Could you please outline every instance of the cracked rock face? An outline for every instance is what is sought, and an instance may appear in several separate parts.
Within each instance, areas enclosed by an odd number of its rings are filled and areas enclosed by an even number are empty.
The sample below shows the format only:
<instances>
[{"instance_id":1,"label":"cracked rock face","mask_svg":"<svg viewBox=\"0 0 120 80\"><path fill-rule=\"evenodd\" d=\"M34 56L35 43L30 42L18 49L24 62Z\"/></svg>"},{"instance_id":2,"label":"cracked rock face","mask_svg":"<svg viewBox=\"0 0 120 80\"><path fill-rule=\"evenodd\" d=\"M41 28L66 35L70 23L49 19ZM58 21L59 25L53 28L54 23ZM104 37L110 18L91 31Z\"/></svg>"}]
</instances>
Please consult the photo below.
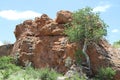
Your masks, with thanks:
<instances>
[{"instance_id":1,"label":"cracked rock face","mask_svg":"<svg viewBox=\"0 0 120 80\"><path fill-rule=\"evenodd\" d=\"M57 14L57 19L56 17L55 21L51 19L45 14L44 14L40 17L36 17L35 20L27 20L20 24L16 26L15 32L14 32L16 39L16 41L13 48L12 53L11 55L16 56L16 54L19 54L18 61L19 59L19 64L25 66L29 65L29 63L36 68L41 68L48 67L53 68L58 71L63 73L67 72L68 68L65 63L66 63L66 59L69 57L71 60L71 66L75 61L75 53L78 48L82 49L83 44L79 45L79 47L77 43L71 43L69 42L67 37L64 33L65 27L64 25L68 22L69 22L73 19L71 18L72 13L68 11L59 11ZM120 51L113 48L105 40L101 40L98 44L93 43L87 47L87 54L88 54L90 58L91 68L93 72L95 75L100 68L101 67L105 67L109 66L111 67L117 71L117 73L115 76L115 80L119 80L120 78L120 60L119 55L120 57Z\"/></svg>"},{"instance_id":2,"label":"cracked rock face","mask_svg":"<svg viewBox=\"0 0 120 80\"><path fill-rule=\"evenodd\" d=\"M65 16L67 15L67 16L62 19L59 21L58 22L54 21L51 19L45 14L44 14L40 17L35 18L35 20L27 20L25 21L21 24L17 25L15 31L15 35L17 40L14 45L13 52L14 56L17 53L19 53L19 63L24 66L27 65L28 62L31 62L33 66L37 68L41 68L48 67L53 68L60 72L66 72L67 68L65 65L65 61L67 57L70 57L72 61L71 61L72 63L75 58L74 54L75 54L76 47L75 43L68 43L68 39L64 33L64 24L59 23L60 21L66 23L66 20L70 18L71 18L70 12L68 11L64 11L60 14L63 14ZM58 14L58 16L57 19L59 16Z\"/></svg>"}]
</instances>

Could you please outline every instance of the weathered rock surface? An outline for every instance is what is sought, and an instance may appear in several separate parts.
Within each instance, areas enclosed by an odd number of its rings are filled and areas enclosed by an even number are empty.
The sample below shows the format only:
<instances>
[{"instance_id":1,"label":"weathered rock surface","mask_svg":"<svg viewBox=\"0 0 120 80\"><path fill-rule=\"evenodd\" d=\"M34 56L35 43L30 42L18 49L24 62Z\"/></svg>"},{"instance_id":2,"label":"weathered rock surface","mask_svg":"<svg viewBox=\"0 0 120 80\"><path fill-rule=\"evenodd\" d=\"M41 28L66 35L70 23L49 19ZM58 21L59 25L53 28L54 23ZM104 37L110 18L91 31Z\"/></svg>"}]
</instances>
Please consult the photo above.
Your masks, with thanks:
<instances>
[{"instance_id":1,"label":"weathered rock surface","mask_svg":"<svg viewBox=\"0 0 120 80\"><path fill-rule=\"evenodd\" d=\"M94 43L89 46L87 52L90 58L92 71L93 71L93 74L96 74L98 70L102 67L112 67L114 71L115 69L116 71L116 77L115 75L114 80L120 80L120 51L114 48L105 40L102 40L98 43L100 44L96 44Z\"/></svg>"},{"instance_id":2,"label":"weathered rock surface","mask_svg":"<svg viewBox=\"0 0 120 80\"><path fill-rule=\"evenodd\" d=\"M113 47L108 45L108 43L104 41L102 44L101 42L101 44L107 52L108 56L109 56L109 60L111 64L111 66L115 71L116 69L116 73L115 80L120 80L120 50L118 49L113 48ZM104 44L104 45L103 46L103 44Z\"/></svg>"},{"instance_id":3,"label":"weathered rock surface","mask_svg":"<svg viewBox=\"0 0 120 80\"><path fill-rule=\"evenodd\" d=\"M63 33L65 28L64 25L66 23L71 21L72 20L71 15L72 13L68 11L61 11L57 13L57 17L55 21L51 19L45 14L44 14L40 17L35 18L35 20L27 20L23 22L23 23L16 26L15 32L15 36L17 40L15 43L13 48L12 55L16 56L16 53L19 53L19 60L20 64L24 66L31 62L33 66L37 68L41 68L48 67L53 68L60 72L66 72L68 69L66 65L65 67L65 63L68 56L69 57L71 58L71 64L75 62L75 53L78 48L77 44L75 43L70 43L68 40L67 36ZM119 51L111 47L106 40L102 40L98 43L99 44L93 43L87 48L87 52L90 58L91 66L92 72L93 70L93 74L96 74L100 67L105 67L109 66L118 71L115 77L115 80L120 80L120 55ZM81 45L79 47L83 45L81 43Z\"/></svg>"},{"instance_id":4,"label":"weathered rock surface","mask_svg":"<svg viewBox=\"0 0 120 80\"><path fill-rule=\"evenodd\" d=\"M11 54L13 48L13 44L6 44L8 45L4 45L0 46L0 56L7 56Z\"/></svg>"},{"instance_id":5,"label":"weathered rock surface","mask_svg":"<svg viewBox=\"0 0 120 80\"><path fill-rule=\"evenodd\" d=\"M45 14L43 14L40 18L38 17L37 19L36 17L34 21L31 20L27 20L25 21L21 24L17 25L15 31L15 35L17 40L14 45L13 52L13 54L19 53L20 55L20 59L19 57L20 64L25 65L26 65L26 62L32 62L32 65L37 68L50 67L55 69L60 72L64 72L68 69L67 68L65 65L65 61L67 57L70 57L73 61L75 57L74 55L75 55L76 46L75 43L68 43L68 40L65 34L63 34L64 30L64 24L60 24L56 22L51 19ZM70 12L66 12L65 14L69 13ZM65 19L64 17L63 21Z\"/></svg>"},{"instance_id":6,"label":"weathered rock surface","mask_svg":"<svg viewBox=\"0 0 120 80\"><path fill-rule=\"evenodd\" d=\"M62 10L58 12L57 11L57 15L56 22L60 24L64 24L72 21L72 15L71 17L72 13L70 11L66 11Z\"/></svg>"}]
</instances>

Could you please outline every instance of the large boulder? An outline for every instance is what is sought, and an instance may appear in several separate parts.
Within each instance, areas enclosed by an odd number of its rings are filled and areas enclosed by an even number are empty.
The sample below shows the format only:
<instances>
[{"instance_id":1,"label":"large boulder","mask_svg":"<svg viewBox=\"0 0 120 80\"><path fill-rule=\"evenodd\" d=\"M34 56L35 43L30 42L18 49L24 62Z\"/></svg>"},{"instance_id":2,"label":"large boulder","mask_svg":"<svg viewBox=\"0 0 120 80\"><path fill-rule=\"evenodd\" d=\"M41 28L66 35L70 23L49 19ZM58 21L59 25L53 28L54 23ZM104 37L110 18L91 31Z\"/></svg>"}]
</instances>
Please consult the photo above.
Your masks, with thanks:
<instances>
[{"instance_id":1,"label":"large boulder","mask_svg":"<svg viewBox=\"0 0 120 80\"><path fill-rule=\"evenodd\" d=\"M114 80L120 80L120 50L114 48L104 39L102 40L98 43L99 44L93 43L89 46L88 45L88 49L87 52L90 58L91 65L91 69L92 69L94 76L98 71L99 69L103 67L103 68L108 67L110 67L114 70L116 70L116 75L114 76Z\"/></svg>"},{"instance_id":2,"label":"large boulder","mask_svg":"<svg viewBox=\"0 0 120 80\"><path fill-rule=\"evenodd\" d=\"M12 44L8 44L0 46L0 56L7 56L11 54L12 50L14 45Z\"/></svg>"},{"instance_id":3,"label":"large boulder","mask_svg":"<svg viewBox=\"0 0 120 80\"><path fill-rule=\"evenodd\" d=\"M67 37L64 33L65 28L64 25L72 20L72 13L68 11L60 11L57 13L57 17L55 21L51 19L45 14L44 14L40 17L36 17L35 20L27 20L20 24L16 26L15 33L16 40L17 40L14 45L12 53L13 56L18 56L19 64L26 66L29 64L33 65L36 68L41 68L48 67L53 68L58 71L61 72L65 73L69 69L67 65L66 67L66 62L69 58L70 60L70 67L74 62L75 64L75 54L77 49L82 49L83 44L82 41L78 47L78 44L76 43L71 43L69 42ZM96 74L101 67L111 67L118 72L116 73L115 77L115 80L119 80L120 78L120 55L119 50L115 49L105 40L102 40L98 43L90 43L92 44L87 47L87 53L89 56L90 57L91 69L94 75Z\"/></svg>"},{"instance_id":4,"label":"large boulder","mask_svg":"<svg viewBox=\"0 0 120 80\"><path fill-rule=\"evenodd\" d=\"M13 55L15 55L19 54L19 63L24 66L27 65L28 62L31 62L33 66L37 68L50 67L55 69L60 72L66 72L67 68L67 66L65 66L65 62L67 57L70 57L72 61L70 62L73 62L75 58L74 54L75 56L76 47L75 43L68 43L68 39L64 33L64 24L59 24L54 21L47 16L48 15L43 14L39 19L39 17L32 21L33 20L27 20L25 21L21 24L17 25L15 31L15 35L17 40L14 45L13 51Z\"/></svg>"}]
</instances>

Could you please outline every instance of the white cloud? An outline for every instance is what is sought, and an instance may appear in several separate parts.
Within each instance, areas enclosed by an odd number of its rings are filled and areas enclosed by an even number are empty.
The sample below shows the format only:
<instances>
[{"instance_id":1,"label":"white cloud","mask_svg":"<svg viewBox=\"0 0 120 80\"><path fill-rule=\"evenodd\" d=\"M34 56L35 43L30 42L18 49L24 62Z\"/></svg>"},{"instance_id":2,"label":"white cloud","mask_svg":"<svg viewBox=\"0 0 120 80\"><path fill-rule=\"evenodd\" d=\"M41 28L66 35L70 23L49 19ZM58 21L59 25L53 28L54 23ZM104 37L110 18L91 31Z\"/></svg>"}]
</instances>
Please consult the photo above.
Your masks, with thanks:
<instances>
[{"instance_id":1,"label":"white cloud","mask_svg":"<svg viewBox=\"0 0 120 80\"><path fill-rule=\"evenodd\" d=\"M105 11L112 6L109 5L105 5L101 6L98 6L93 9L93 12L105 12Z\"/></svg>"},{"instance_id":2,"label":"white cloud","mask_svg":"<svg viewBox=\"0 0 120 80\"><path fill-rule=\"evenodd\" d=\"M119 30L117 29L113 29L112 32L115 33L119 32Z\"/></svg>"},{"instance_id":3,"label":"white cloud","mask_svg":"<svg viewBox=\"0 0 120 80\"><path fill-rule=\"evenodd\" d=\"M3 45L3 44L0 40L0 46Z\"/></svg>"},{"instance_id":4,"label":"white cloud","mask_svg":"<svg viewBox=\"0 0 120 80\"><path fill-rule=\"evenodd\" d=\"M26 19L34 18L35 17L40 16L42 15L36 12L32 11L29 11L31 10L21 12L14 10L2 10L4 11L0 11L0 17L4 18L8 20L13 20Z\"/></svg>"}]
</instances>

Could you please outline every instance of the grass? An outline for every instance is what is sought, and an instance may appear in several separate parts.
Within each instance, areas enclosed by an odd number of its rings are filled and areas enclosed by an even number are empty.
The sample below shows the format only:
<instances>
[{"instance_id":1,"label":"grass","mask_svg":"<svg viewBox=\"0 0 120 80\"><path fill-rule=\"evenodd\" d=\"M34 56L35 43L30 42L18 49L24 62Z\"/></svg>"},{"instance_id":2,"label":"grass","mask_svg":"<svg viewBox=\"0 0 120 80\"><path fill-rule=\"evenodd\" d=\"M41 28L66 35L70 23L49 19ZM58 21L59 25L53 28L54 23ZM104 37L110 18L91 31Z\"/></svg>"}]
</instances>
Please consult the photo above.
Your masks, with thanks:
<instances>
[{"instance_id":1,"label":"grass","mask_svg":"<svg viewBox=\"0 0 120 80\"><path fill-rule=\"evenodd\" d=\"M52 69L47 68L41 69L35 69L31 67L28 67L24 68L16 65L14 59L13 58L8 56L3 56L5 57L0 57L0 80L56 80L58 76L60 76L62 75L58 73Z\"/></svg>"},{"instance_id":2,"label":"grass","mask_svg":"<svg viewBox=\"0 0 120 80\"><path fill-rule=\"evenodd\" d=\"M113 78L116 73L116 71L109 67L105 67L107 68L100 68L100 70L99 70L97 75L96 76L96 80L113 80Z\"/></svg>"},{"instance_id":3,"label":"grass","mask_svg":"<svg viewBox=\"0 0 120 80\"><path fill-rule=\"evenodd\" d=\"M15 64L15 61L12 57L7 56L1 57L0 58L0 80L57 80L57 77L63 76L55 71L55 70L47 68L38 69L34 69L34 68L30 66L24 67L19 66ZM96 76L93 80L112 80L114 75L116 74L116 70L115 72L112 68L108 67L106 68L100 68L100 70L99 70L97 75ZM86 77L82 76L80 77L79 73L74 75L70 78L66 78L66 80L86 80Z\"/></svg>"}]
</instances>

